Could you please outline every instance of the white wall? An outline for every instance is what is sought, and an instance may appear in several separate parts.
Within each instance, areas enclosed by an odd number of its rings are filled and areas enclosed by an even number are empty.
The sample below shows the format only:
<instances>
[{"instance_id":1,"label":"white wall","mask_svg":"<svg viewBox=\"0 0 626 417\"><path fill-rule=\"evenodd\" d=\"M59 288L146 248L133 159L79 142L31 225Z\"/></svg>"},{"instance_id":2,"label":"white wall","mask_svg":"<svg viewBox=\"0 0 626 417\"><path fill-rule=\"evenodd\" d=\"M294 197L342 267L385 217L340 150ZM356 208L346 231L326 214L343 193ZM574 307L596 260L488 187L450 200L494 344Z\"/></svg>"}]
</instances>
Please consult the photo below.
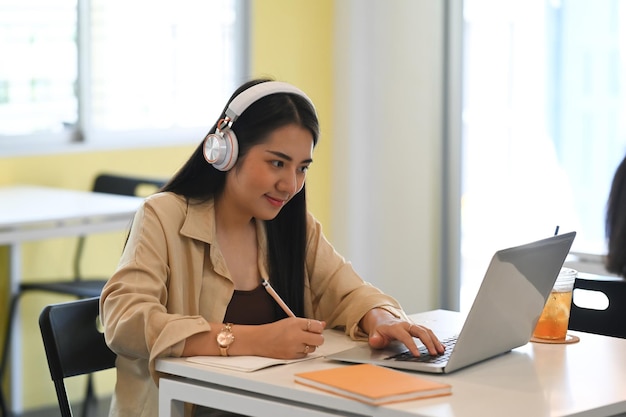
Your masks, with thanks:
<instances>
[{"instance_id":1,"label":"white wall","mask_svg":"<svg viewBox=\"0 0 626 417\"><path fill-rule=\"evenodd\" d=\"M440 253L442 230L442 164L444 72L444 2L429 0L337 0L336 5L335 37L336 41L335 72L336 92L333 161L334 172L332 241L338 251L348 258L363 277L399 300L407 311L415 312L439 307Z\"/></svg>"}]
</instances>

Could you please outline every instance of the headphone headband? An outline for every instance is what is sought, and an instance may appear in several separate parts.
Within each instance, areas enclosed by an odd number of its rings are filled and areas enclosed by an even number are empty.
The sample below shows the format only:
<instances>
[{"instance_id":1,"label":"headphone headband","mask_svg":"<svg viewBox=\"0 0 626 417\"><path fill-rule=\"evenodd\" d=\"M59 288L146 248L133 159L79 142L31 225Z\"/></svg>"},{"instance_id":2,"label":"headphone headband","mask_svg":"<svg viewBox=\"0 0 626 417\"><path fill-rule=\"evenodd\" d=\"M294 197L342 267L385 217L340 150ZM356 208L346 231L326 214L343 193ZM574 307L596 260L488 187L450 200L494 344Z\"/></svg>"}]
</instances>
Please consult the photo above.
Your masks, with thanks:
<instances>
[{"instance_id":1,"label":"headphone headband","mask_svg":"<svg viewBox=\"0 0 626 417\"><path fill-rule=\"evenodd\" d=\"M301 96L307 100L311 106L315 109L313 102L303 91L292 85L284 82L274 81L269 81L257 84L247 89L234 98L229 105L226 111L226 115L233 123L251 104L264 97L272 94L281 93L292 93Z\"/></svg>"},{"instance_id":2,"label":"headphone headband","mask_svg":"<svg viewBox=\"0 0 626 417\"><path fill-rule=\"evenodd\" d=\"M228 106L225 113L226 119L218 122L216 132L206 136L203 146L204 159L216 169L222 171L228 171L235 165L238 155L238 141L234 132L231 128L233 123L251 104L264 97L272 94L281 93L291 93L296 94L306 99L315 111L315 107L309 97L301 90L287 83L272 81L257 84L245 90L235 97Z\"/></svg>"}]
</instances>

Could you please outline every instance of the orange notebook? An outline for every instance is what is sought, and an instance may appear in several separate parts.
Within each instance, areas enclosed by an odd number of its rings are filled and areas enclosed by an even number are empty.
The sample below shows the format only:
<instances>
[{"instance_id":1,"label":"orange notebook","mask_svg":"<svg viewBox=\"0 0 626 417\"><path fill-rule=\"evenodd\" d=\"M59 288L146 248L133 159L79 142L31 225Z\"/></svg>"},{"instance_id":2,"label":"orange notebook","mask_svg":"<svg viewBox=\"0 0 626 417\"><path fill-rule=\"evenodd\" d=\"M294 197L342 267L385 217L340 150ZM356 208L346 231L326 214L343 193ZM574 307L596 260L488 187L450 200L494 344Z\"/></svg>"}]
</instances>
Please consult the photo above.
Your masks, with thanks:
<instances>
[{"instance_id":1,"label":"orange notebook","mask_svg":"<svg viewBox=\"0 0 626 417\"><path fill-rule=\"evenodd\" d=\"M295 382L373 405L377 405L452 394L451 385L421 378L407 373L371 364L358 364L322 370L295 374Z\"/></svg>"}]
</instances>

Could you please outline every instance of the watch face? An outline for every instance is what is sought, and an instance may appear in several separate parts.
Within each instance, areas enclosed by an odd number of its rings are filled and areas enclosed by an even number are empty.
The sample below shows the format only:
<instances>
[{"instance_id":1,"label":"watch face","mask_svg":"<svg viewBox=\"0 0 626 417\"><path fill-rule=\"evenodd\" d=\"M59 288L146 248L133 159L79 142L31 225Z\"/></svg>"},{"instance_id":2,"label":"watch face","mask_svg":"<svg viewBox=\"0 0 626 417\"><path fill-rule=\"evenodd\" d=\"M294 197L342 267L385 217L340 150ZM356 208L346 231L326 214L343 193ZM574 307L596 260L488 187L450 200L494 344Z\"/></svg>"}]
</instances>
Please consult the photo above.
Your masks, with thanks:
<instances>
[{"instance_id":1,"label":"watch face","mask_svg":"<svg viewBox=\"0 0 626 417\"><path fill-rule=\"evenodd\" d=\"M217 336L217 340L218 344L222 347L226 347L230 345L234 340L234 336L231 332L227 331L221 331Z\"/></svg>"}]
</instances>

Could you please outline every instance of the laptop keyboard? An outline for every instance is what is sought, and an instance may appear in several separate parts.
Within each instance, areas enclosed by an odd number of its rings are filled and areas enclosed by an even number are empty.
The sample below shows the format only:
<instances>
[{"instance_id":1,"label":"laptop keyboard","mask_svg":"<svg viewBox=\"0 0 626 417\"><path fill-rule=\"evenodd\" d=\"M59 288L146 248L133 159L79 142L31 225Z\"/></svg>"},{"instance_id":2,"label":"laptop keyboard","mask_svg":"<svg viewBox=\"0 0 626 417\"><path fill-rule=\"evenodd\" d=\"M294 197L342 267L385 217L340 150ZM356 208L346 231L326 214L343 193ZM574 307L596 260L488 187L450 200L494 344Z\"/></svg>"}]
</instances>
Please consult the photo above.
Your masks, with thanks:
<instances>
[{"instance_id":1,"label":"laptop keyboard","mask_svg":"<svg viewBox=\"0 0 626 417\"><path fill-rule=\"evenodd\" d=\"M386 360L419 362L439 364L447 361L452 351L457 340L457 337L452 337L441 341L445 348L445 352L440 355L430 355L425 346L420 346L419 348L420 356L413 356L409 350L405 351L398 354L387 357Z\"/></svg>"}]
</instances>

